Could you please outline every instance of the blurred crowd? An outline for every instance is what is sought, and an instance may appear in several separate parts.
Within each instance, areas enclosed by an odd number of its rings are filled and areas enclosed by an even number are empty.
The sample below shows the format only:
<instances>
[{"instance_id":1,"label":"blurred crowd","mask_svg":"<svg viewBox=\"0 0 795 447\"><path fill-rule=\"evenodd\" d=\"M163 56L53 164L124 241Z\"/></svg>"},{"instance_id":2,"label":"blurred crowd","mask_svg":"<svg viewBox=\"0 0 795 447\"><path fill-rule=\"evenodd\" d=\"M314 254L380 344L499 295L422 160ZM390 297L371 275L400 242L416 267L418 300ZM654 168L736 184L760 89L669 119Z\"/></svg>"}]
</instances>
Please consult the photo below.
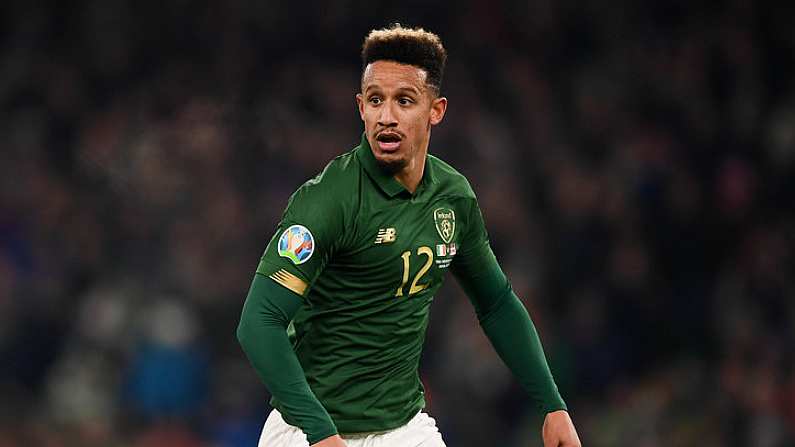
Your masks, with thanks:
<instances>
[{"instance_id":1,"label":"blurred crowd","mask_svg":"<svg viewBox=\"0 0 795 447\"><path fill-rule=\"evenodd\" d=\"M795 7L763 2L644 2L468 1L457 5L411 0L376 8L369 2L174 1L87 0L74 2L3 2L0 15L0 446L236 447L254 445L268 411L267 394L236 343L235 328L254 269L292 191L334 157L358 144L362 128L354 104L361 69L358 54L365 33L393 21L424 26L441 35L450 55L442 91L451 101L444 123L433 130L430 150L468 176L478 195L496 254L539 329L553 370L586 446L795 446L795 286L793 279L795 160ZM435 301L421 370L431 412L450 447L540 445L541 416L494 353L478 326L472 309L452 277Z\"/></svg>"}]
</instances>

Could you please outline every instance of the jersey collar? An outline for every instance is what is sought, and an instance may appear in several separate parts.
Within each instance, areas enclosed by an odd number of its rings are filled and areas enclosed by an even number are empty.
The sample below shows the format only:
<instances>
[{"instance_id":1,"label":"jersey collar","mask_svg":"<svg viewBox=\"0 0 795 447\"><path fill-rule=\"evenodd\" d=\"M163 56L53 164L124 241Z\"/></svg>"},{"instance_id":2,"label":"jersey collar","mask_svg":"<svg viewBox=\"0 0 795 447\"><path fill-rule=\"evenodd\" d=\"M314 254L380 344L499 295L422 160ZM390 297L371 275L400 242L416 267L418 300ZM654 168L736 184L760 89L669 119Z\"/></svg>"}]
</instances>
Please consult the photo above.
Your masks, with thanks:
<instances>
[{"instance_id":1,"label":"jersey collar","mask_svg":"<svg viewBox=\"0 0 795 447\"><path fill-rule=\"evenodd\" d=\"M379 167L373 154L365 133L363 133L360 144L356 151L357 156L367 173L380 188L385 193L390 197L394 197L402 192L408 192L403 185L392 176L386 173ZM435 183L436 179L428 156L426 156L423 178L418 189L415 193L419 193L421 189L427 188L430 183Z\"/></svg>"}]
</instances>

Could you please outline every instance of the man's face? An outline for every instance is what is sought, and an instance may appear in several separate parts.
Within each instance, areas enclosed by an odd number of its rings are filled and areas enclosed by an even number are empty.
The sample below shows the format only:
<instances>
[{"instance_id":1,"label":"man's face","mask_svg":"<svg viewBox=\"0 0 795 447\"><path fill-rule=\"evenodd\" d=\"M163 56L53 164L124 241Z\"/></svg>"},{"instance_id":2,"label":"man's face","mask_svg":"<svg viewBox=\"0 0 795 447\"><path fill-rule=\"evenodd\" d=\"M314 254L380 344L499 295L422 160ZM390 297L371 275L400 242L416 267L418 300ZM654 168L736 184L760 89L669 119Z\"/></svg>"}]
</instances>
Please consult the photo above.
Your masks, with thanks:
<instances>
[{"instance_id":1,"label":"man's face","mask_svg":"<svg viewBox=\"0 0 795 447\"><path fill-rule=\"evenodd\" d=\"M433 91L426 83L427 71L414 66L388 61L376 61L366 67L362 77L361 93L356 95L357 102L361 118L364 122L366 135L375 157L381 167L394 175L405 169L412 169L418 156L425 153L430 136L430 127L442 121L447 103L445 98L436 97Z\"/></svg>"}]
</instances>

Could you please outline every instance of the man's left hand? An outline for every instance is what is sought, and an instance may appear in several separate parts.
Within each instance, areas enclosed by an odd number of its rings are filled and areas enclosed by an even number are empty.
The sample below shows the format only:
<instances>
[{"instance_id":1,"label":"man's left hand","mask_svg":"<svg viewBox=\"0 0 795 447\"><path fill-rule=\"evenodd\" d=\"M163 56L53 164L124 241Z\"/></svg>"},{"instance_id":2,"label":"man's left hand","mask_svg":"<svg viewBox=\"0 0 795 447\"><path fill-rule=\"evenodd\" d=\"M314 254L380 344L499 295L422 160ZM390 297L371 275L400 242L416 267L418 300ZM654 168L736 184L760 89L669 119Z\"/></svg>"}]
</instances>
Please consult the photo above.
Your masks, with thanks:
<instances>
[{"instance_id":1,"label":"man's left hand","mask_svg":"<svg viewBox=\"0 0 795 447\"><path fill-rule=\"evenodd\" d=\"M572 421L567 411L563 410L547 413L544 422L542 432L543 443L544 447L581 447L581 443Z\"/></svg>"}]
</instances>

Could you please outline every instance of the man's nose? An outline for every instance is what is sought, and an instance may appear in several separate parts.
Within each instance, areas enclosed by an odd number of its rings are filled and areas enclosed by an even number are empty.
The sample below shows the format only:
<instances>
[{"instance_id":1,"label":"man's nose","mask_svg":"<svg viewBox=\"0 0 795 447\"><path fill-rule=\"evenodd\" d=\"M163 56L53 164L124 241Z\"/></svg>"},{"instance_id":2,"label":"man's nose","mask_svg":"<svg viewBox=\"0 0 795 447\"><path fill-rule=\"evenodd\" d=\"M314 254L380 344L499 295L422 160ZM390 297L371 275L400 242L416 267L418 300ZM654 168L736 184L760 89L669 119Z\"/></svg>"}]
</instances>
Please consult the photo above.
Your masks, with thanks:
<instances>
[{"instance_id":1,"label":"man's nose","mask_svg":"<svg viewBox=\"0 0 795 447\"><path fill-rule=\"evenodd\" d=\"M389 102L387 102L381 107L378 122L380 126L388 127L392 127L397 125L397 119L393 109L395 105Z\"/></svg>"}]
</instances>

